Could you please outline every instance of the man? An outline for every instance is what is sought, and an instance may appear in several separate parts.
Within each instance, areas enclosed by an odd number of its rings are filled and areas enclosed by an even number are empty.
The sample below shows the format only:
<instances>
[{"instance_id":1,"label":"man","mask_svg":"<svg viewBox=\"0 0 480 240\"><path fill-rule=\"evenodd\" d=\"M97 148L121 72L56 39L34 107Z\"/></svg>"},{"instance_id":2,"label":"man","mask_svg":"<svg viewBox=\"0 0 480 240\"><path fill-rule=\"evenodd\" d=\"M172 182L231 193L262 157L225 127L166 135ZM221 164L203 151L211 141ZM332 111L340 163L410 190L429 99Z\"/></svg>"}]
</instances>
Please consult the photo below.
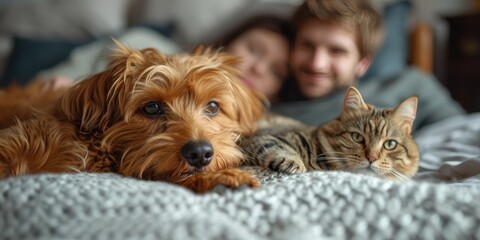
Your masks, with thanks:
<instances>
[{"instance_id":1,"label":"man","mask_svg":"<svg viewBox=\"0 0 480 240\"><path fill-rule=\"evenodd\" d=\"M308 124L318 125L326 122L338 116L346 87L350 85L357 85L366 101L380 107L393 107L408 97L416 94L419 98L419 105L414 130L426 125L454 115L463 114L464 110L455 102L451 98L448 92L435 79L415 70L406 71L401 74L390 79L371 79L365 83L357 81L367 70L378 48L383 37L383 29L382 18L366 1L358 0L307 0L297 9L292 18L292 24L295 30L290 59L292 78L287 81L281 94L282 102L272 106L272 111L295 118Z\"/></svg>"}]
</instances>

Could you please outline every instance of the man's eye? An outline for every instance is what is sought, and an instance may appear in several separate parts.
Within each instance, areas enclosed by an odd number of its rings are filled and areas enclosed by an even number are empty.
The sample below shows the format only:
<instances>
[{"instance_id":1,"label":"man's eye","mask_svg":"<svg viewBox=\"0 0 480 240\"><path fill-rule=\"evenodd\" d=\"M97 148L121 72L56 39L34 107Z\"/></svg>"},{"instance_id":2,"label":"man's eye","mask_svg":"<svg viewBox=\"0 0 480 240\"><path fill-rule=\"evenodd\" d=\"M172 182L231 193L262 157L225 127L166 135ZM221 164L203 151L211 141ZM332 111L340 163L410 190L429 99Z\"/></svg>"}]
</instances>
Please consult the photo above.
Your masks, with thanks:
<instances>
[{"instance_id":1,"label":"man's eye","mask_svg":"<svg viewBox=\"0 0 480 240\"><path fill-rule=\"evenodd\" d=\"M157 102L150 102L146 104L141 108L141 112L150 117L159 117L164 115L165 113L165 108L164 104Z\"/></svg>"},{"instance_id":2,"label":"man's eye","mask_svg":"<svg viewBox=\"0 0 480 240\"><path fill-rule=\"evenodd\" d=\"M206 106L204 111L206 115L210 116L214 116L217 115L220 110L220 108L217 102L215 101L210 101Z\"/></svg>"}]
</instances>

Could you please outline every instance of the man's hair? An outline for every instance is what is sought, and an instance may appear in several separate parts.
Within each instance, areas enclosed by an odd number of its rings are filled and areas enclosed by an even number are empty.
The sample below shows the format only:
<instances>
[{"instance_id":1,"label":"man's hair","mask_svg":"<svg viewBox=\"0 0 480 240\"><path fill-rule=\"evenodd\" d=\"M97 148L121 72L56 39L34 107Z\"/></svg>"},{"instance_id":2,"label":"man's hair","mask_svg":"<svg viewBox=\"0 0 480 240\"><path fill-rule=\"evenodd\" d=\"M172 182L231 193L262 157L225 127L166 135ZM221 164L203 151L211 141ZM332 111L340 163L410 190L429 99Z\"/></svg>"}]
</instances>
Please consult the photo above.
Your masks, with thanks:
<instances>
[{"instance_id":1,"label":"man's hair","mask_svg":"<svg viewBox=\"0 0 480 240\"><path fill-rule=\"evenodd\" d=\"M349 29L353 30L353 33L356 38L357 44L361 57L371 56L378 50L383 38L383 25L382 18L378 12L374 9L364 0L305 0L294 13L292 19L292 25L295 36L299 28L306 21L315 18L327 23L338 24Z\"/></svg>"}]
</instances>

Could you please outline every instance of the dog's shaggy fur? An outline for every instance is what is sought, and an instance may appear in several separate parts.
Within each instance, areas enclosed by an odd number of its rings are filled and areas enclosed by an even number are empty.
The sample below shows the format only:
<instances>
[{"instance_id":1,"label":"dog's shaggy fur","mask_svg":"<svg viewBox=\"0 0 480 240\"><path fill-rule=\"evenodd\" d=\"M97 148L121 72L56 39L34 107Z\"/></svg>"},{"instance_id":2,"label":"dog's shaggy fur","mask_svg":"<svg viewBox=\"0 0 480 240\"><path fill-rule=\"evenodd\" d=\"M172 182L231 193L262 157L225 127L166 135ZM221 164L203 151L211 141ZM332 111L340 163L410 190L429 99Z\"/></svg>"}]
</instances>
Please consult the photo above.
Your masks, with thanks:
<instances>
[{"instance_id":1,"label":"dog's shaggy fur","mask_svg":"<svg viewBox=\"0 0 480 240\"><path fill-rule=\"evenodd\" d=\"M243 185L258 186L259 182L253 175L237 168L244 157L236 144L240 136L252 134L255 130L255 123L265 112L265 99L242 83L237 77L239 73L233 66L238 63L237 58L204 48L197 48L192 54L166 56L154 49L134 50L119 44L109 68L78 83L64 93L44 93L21 102L18 96L28 96L41 90L37 83L24 89L5 90L1 93L0 118L0 178L21 175L48 172L112 172L147 180L159 180L179 184L198 192L209 191L218 184L233 188ZM45 102L36 101L49 96Z\"/></svg>"}]
</instances>

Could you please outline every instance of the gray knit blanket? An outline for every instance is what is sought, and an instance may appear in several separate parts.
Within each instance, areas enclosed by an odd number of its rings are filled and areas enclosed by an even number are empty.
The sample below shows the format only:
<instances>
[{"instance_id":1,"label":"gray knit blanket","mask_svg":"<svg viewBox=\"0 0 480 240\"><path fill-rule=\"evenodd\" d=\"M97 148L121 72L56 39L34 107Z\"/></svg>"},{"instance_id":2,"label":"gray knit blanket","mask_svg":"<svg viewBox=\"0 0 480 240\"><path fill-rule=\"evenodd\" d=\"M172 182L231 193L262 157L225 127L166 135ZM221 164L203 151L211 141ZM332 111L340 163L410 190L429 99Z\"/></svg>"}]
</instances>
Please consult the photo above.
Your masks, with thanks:
<instances>
[{"instance_id":1,"label":"gray knit blanket","mask_svg":"<svg viewBox=\"0 0 480 240\"><path fill-rule=\"evenodd\" d=\"M52 175L48 174L7 179L0 182L0 239L239 239L458 239L472 239L480 237L480 188L472 185L455 186L442 184L407 182L401 183L341 172L320 172L292 175L284 175L264 172L263 187L256 189L241 189L235 191L224 189L201 195L197 195L182 187L162 182L150 182L109 174L74 174Z\"/></svg>"},{"instance_id":2,"label":"gray knit blanket","mask_svg":"<svg viewBox=\"0 0 480 240\"><path fill-rule=\"evenodd\" d=\"M416 178L408 182L399 182L343 172L314 172L287 176L255 168L264 185L256 189L247 188L234 190L219 188L207 194L199 195L179 186L163 182L144 181L112 174L47 174L10 178L0 181L0 239L230 239L437 239L480 239L480 115L458 119L450 123L442 123L441 127L426 131L418 136L422 157L421 163L422 169Z\"/></svg>"}]
</instances>

